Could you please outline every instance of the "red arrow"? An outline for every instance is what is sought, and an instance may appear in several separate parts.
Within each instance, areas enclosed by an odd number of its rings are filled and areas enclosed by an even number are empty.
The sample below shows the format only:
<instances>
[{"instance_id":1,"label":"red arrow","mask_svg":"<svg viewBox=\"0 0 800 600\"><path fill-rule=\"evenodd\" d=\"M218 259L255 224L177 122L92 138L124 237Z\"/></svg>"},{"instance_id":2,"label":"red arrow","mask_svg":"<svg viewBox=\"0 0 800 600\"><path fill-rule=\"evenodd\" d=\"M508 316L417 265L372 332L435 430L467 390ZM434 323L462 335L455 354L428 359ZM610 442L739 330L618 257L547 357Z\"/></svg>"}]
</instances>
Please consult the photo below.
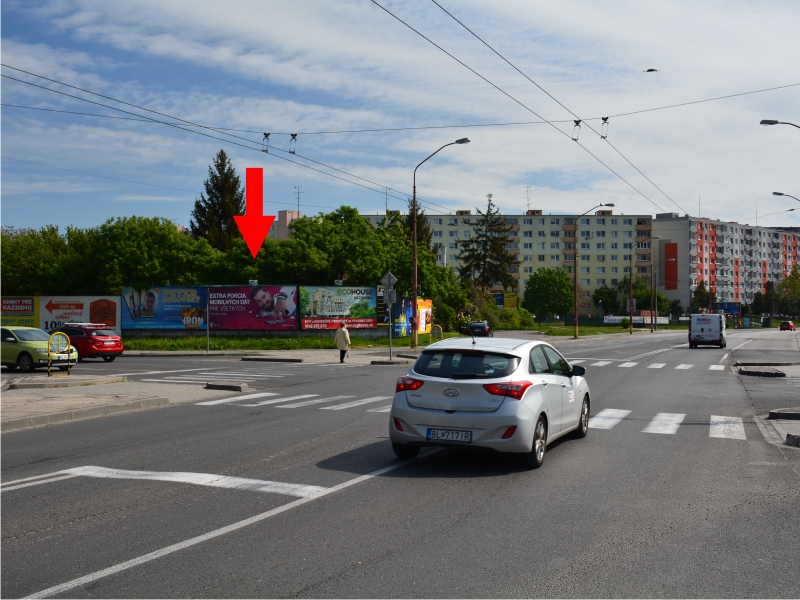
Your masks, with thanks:
<instances>
[{"instance_id":1,"label":"red arrow","mask_svg":"<svg viewBox=\"0 0 800 600\"><path fill-rule=\"evenodd\" d=\"M263 168L246 168L246 210L244 216L233 216L252 255L255 259L276 217L263 215Z\"/></svg>"},{"instance_id":2,"label":"red arrow","mask_svg":"<svg viewBox=\"0 0 800 600\"><path fill-rule=\"evenodd\" d=\"M83 310L83 303L79 302L61 302L49 300L45 307L51 314L54 310Z\"/></svg>"}]
</instances>

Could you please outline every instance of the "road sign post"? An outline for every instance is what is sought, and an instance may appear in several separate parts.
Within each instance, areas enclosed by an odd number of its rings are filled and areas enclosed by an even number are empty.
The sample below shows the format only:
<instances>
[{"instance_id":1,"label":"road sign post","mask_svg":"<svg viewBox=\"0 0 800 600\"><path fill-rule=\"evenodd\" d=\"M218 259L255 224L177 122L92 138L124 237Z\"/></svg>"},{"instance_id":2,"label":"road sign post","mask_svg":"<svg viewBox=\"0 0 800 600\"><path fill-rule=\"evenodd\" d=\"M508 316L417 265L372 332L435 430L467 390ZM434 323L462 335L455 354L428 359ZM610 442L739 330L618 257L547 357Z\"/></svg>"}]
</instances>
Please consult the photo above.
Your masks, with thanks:
<instances>
[{"instance_id":1,"label":"road sign post","mask_svg":"<svg viewBox=\"0 0 800 600\"><path fill-rule=\"evenodd\" d=\"M389 309L389 357L390 363L393 359L392 335L394 324L393 305L396 300L396 294L392 286L398 281L396 277L388 271L381 280L381 283L388 287L384 292L384 301Z\"/></svg>"}]
</instances>

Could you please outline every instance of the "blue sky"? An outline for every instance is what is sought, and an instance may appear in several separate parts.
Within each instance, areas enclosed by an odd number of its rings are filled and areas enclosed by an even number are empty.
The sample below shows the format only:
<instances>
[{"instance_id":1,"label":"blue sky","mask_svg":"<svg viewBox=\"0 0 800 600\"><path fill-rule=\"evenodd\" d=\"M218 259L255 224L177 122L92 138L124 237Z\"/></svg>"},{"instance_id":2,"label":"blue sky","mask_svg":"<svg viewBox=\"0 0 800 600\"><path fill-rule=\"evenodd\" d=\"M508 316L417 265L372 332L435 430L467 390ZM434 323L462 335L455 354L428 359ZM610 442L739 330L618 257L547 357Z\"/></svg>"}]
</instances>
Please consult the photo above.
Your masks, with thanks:
<instances>
[{"instance_id":1,"label":"blue sky","mask_svg":"<svg viewBox=\"0 0 800 600\"><path fill-rule=\"evenodd\" d=\"M756 211L762 215L793 208L791 199L772 197L773 190L800 197L799 130L787 126L759 127L764 117L800 123L800 86L683 107L610 118L609 139L651 182L583 124L579 139L585 150L569 139L572 115L506 64L428 0L378 2L547 120L556 120L561 133L546 124L318 135L310 132L530 121L539 119L438 50L368 0L344 2L98 2L79 0L8 2L2 4L2 63L200 124L254 131L222 142L159 124L2 106L2 224L21 227L98 225L108 218L131 215L162 216L186 226L215 152L224 147L242 175L246 167L265 168L265 214L296 207L295 185L302 186L300 206L304 214L330 210L344 203L370 213L384 210L386 196L272 157L277 154L375 188L393 187L387 207L404 210L414 166L441 145L467 135L473 143L447 148L418 170L418 194L438 211L482 207L489 192L504 213L525 211L526 184L530 187L531 207L554 213L581 212L600 202L613 202L622 213L697 212L700 195L703 216L754 223ZM800 82L796 57L800 55L800 5L796 2L466 2L442 5L583 120ZM3 78L3 104L123 117L129 115ZM3 67L3 74L142 114L147 113ZM800 210L758 219L763 225L800 225ZM376 183L370 184L305 161L304 156ZM288 149L290 132L299 132L296 157L276 151ZM262 135L271 132L272 155L260 153Z\"/></svg>"}]
</instances>

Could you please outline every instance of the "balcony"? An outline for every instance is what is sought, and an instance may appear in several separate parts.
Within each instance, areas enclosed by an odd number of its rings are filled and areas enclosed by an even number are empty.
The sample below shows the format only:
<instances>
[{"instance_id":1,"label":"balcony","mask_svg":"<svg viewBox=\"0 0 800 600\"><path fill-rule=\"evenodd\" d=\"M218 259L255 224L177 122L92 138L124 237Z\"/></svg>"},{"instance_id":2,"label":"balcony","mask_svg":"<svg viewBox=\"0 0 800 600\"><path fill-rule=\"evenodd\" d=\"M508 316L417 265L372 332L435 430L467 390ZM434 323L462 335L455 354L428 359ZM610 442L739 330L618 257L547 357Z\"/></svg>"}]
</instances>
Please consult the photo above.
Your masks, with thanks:
<instances>
[{"instance_id":1,"label":"balcony","mask_svg":"<svg viewBox=\"0 0 800 600\"><path fill-rule=\"evenodd\" d=\"M566 236L561 239L565 242L575 243L576 239L574 236Z\"/></svg>"},{"instance_id":2,"label":"balcony","mask_svg":"<svg viewBox=\"0 0 800 600\"><path fill-rule=\"evenodd\" d=\"M576 231L578 225L574 224L564 224L562 227L565 232L568 231L572 232Z\"/></svg>"},{"instance_id":3,"label":"balcony","mask_svg":"<svg viewBox=\"0 0 800 600\"><path fill-rule=\"evenodd\" d=\"M648 232L652 229L652 225L650 224L637 224L635 227L637 232L642 231L648 231Z\"/></svg>"}]
</instances>

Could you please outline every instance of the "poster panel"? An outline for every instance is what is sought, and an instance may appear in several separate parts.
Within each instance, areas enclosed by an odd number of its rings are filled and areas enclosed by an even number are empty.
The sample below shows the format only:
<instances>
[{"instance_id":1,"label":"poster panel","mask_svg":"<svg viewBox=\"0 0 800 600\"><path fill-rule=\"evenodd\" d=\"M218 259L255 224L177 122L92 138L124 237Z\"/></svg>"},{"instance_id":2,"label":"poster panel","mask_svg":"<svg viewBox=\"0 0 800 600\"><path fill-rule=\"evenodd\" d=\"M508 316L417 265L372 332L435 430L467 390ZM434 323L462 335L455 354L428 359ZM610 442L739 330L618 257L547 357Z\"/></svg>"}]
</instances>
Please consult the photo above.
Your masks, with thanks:
<instances>
[{"instance_id":1,"label":"poster panel","mask_svg":"<svg viewBox=\"0 0 800 600\"><path fill-rule=\"evenodd\" d=\"M305 330L318 329L335 329L344 321L349 329L377 328L377 292L376 287L356 287L300 286L301 328Z\"/></svg>"},{"instance_id":2,"label":"poster panel","mask_svg":"<svg viewBox=\"0 0 800 600\"><path fill-rule=\"evenodd\" d=\"M419 316L418 329L418 333L423 334L429 334L432 328L433 314L432 316L433 308L432 299L417 299L417 311Z\"/></svg>"},{"instance_id":3,"label":"poster panel","mask_svg":"<svg viewBox=\"0 0 800 600\"><path fill-rule=\"evenodd\" d=\"M120 298L116 296L40 296L39 327L48 331L62 326L66 323L72 323L76 322L102 324L118 333L121 333L121 315Z\"/></svg>"},{"instance_id":4,"label":"poster panel","mask_svg":"<svg viewBox=\"0 0 800 600\"><path fill-rule=\"evenodd\" d=\"M293 285L262 285L258 286L209 287L209 324L212 329L229 330L297 330L297 287Z\"/></svg>"},{"instance_id":5,"label":"poster panel","mask_svg":"<svg viewBox=\"0 0 800 600\"><path fill-rule=\"evenodd\" d=\"M393 337L408 337L412 334L410 325L412 317L412 297L399 297L394 305L394 324Z\"/></svg>"},{"instance_id":6,"label":"poster panel","mask_svg":"<svg viewBox=\"0 0 800 600\"><path fill-rule=\"evenodd\" d=\"M382 285L378 285L377 288L376 313L377 317L377 328L387 327L388 328L391 321L390 306L386 303L384 293L388 288Z\"/></svg>"},{"instance_id":7,"label":"poster panel","mask_svg":"<svg viewBox=\"0 0 800 600\"><path fill-rule=\"evenodd\" d=\"M162 286L136 290L131 287L123 288L121 314L122 329L175 329L206 330L206 288L197 286Z\"/></svg>"},{"instance_id":8,"label":"poster panel","mask_svg":"<svg viewBox=\"0 0 800 600\"><path fill-rule=\"evenodd\" d=\"M3 296L0 300L0 321L2 325L15 326L39 327L39 302L40 298L37 296Z\"/></svg>"}]
</instances>

